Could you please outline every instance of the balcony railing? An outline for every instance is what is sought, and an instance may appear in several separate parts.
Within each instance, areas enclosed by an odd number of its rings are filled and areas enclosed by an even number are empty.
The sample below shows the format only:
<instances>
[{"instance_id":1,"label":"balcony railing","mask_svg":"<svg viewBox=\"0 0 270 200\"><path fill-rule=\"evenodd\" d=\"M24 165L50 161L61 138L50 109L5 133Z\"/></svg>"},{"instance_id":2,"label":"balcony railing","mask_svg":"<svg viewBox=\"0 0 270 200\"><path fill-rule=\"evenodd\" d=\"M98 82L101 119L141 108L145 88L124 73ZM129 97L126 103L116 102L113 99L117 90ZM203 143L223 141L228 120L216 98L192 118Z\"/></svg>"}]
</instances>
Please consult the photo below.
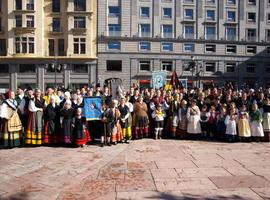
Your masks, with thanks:
<instances>
[{"instance_id":1,"label":"balcony railing","mask_svg":"<svg viewBox=\"0 0 270 200\"><path fill-rule=\"evenodd\" d=\"M183 34L183 38L186 39L194 39L195 35L196 34Z\"/></svg>"},{"instance_id":2,"label":"balcony railing","mask_svg":"<svg viewBox=\"0 0 270 200\"><path fill-rule=\"evenodd\" d=\"M151 33L149 32L140 32L139 35L141 37L151 37Z\"/></svg>"},{"instance_id":3,"label":"balcony railing","mask_svg":"<svg viewBox=\"0 0 270 200\"><path fill-rule=\"evenodd\" d=\"M256 36L247 36L246 39L246 41L253 42L257 42L257 40L258 40Z\"/></svg>"},{"instance_id":4,"label":"balcony railing","mask_svg":"<svg viewBox=\"0 0 270 200\"><path fill-rule=\"evenodd\" d=\"M173 38L173 33L162 33L162 38Z\"/></svg>"},{"instance_id":5,"label":"balcony railing","mask_svg":"<svg viewBox=\"0 0 270 200\"><path fill-rule=\"evenodd\" d=\"M122 32L120 31L109 31L107 35L108 36L113 36L114 37L121 36Z\"/></svg>"},{"instance_id":6,"label":"balcony railing","mask_svg":"<svg viewBox=\"0 0 270 200\"><path fill-rule=\"evenodd\" d=\"M227 35L226 38L226 40L232 41L236 41L237 39L238 38L234 35Z\"/></svg>"},{"instance_id":7,"label":"balcony railing","mask_svg":"<svg viewBox=\"0 0 270 200\"><path fill-rule=\"evenodd\" d=\"M50 26L50 27L49 31L55 33L59 33L63 32L63 28L62 27L54 26Z\"/></svg>"},{"instance_id":8,"label":"balcony railing","mask_svg":"<svg viewBox=\"0 0 270 200\"><path fill-rule=\"evenodd\" d=\"M217 36L216 34L206 34L205 37L206 40L216 40Z\"/></svg>"}]
</instances>

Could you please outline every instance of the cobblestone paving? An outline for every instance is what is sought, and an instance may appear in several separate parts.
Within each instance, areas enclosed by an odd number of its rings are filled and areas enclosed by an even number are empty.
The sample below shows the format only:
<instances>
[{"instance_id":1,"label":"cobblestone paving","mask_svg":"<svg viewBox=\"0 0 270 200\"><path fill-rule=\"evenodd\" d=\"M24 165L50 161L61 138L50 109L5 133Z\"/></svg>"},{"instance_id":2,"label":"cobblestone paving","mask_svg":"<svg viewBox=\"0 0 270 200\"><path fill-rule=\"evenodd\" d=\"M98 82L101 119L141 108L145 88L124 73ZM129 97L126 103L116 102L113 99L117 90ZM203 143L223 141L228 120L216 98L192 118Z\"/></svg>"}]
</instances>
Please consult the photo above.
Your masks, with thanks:
<instances>
[{"instance_id":1,"label":"cobblestone paving","mask_svg":"<svg viewBox=\"0 0 270 200\"><path fill-rule=\"evenodd\" d=\"M173 199L187 199L191 200L200 199L212 200L219 199L235 199L239 200L258 199L270 199L270 143L237 143L233 144L210 142L167 140L161 140L157 141L149 139L134 141L130 144L121 144L111 147L88 146L83 149L42 147L32 148L19 148L8 150L0 150L0 199L23 199L51 200L102 199L106 200L117 199L121 200L140 199Z\"/></svg>"}]
</instances>

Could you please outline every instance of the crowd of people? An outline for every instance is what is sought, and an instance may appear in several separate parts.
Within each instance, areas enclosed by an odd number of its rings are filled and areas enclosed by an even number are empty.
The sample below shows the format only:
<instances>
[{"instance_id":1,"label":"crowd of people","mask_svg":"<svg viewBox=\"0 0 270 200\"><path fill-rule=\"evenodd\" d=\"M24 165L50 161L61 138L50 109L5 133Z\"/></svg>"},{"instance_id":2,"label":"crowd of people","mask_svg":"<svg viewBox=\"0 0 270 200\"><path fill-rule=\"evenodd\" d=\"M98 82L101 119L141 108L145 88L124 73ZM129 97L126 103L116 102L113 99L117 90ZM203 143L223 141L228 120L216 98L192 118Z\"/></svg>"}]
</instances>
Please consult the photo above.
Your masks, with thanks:
<instances>
[{"instance_id":1,"label":"crowd of people","mask_svg":"<svg viewBox=\"0 0 270 200\"><path fill-rule=\"evenodd\" d=\"M151 138L156 139L169 138L199 140L209 140L233 142L247 142L254 141L258 142L269 141L270 135L270 88L250 89L237 90L231 85L221 88L213 86L206 89L191 89L179 88L170 90L133 87L127 92L122 91L115 94L110 94L110 89L105 85L102 89L99 83L94 87L81 88L75 91L59 90L49 87L44 95L40 89L24 88L18 87L17 92L11 91L1 96L0 119L0 134L1 146L8 148L29 145L33 146L40 145L60 145L81 147L96 141L100 142L101 146L122 143L128 143L133 139ZM101 120L87 121L84 114L84 97L100 97L103 103L102 110Z\"/></svg>"}]
</instances>

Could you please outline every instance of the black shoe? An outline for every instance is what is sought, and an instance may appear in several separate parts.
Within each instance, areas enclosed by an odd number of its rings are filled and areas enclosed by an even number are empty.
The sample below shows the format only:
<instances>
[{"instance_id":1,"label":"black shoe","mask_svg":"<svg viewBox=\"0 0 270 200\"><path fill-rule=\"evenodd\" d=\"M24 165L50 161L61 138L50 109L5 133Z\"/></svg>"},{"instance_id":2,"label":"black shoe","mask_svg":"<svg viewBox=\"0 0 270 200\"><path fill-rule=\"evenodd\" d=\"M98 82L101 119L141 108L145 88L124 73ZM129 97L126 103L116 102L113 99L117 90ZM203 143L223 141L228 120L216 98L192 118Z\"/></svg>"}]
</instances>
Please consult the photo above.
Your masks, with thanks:
<instances>
[{"instance_id":1,"label":"black shoe","mask_svg":"<svg viewBox=\"0 0 270 200\"><path fill-rule=\"evenodd\" d=\"M111 143L109 142L106 144L109 146L111 146Z\"/></svg>"},{"instance_id":2,"label":"black shoe","mask_svg":"<svg viewBox=\"0 0 270 200\"><path fill-rule=\"evenodd\" d=\"M104 143L100 143L102 144L99 146L104 147Z\"/></svg>"}]
</instances>

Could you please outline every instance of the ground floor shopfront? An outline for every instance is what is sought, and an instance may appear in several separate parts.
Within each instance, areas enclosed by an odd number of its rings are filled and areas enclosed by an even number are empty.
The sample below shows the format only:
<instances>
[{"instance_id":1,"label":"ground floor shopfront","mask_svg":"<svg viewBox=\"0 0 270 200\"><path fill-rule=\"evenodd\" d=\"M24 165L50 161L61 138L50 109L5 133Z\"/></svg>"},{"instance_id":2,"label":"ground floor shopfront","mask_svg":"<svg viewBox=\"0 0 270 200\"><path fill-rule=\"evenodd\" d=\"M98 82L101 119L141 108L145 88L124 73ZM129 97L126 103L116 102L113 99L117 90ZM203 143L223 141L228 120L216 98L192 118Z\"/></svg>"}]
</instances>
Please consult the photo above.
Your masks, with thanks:
<instances>
[{"instance_id":1,"label":"ground floor shopfront","mask_svg":"<svg viewBox=\"0 0 270 200\"><path fill-rule=\"evenodd\" d=\"M19 86L26 87L30 86L34 88L39 88L44 91L48 86L54 87L59 86L72 89L82 87L91 83L95 83L97 80L97 64L96 60L92 59L75 59L70 60L68 59L46 60L42 59L40 60L36 59L34 60L28 59L14 60L6 60L2 59L4 60L0 60L0 89L3 91L10 88L14 90Z\"/></svg>"}]
</instances>

